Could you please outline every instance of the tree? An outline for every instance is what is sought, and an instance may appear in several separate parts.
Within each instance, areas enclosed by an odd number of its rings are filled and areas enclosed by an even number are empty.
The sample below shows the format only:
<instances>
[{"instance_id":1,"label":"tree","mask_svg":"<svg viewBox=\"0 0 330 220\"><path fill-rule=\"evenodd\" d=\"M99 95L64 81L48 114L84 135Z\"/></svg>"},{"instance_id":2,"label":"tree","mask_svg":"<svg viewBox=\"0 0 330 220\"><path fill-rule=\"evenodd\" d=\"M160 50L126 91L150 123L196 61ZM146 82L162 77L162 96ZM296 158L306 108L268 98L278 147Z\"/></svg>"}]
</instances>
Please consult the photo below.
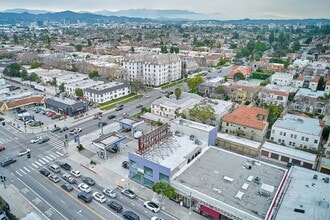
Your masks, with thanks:
<instances>
[{"instance_id":1,"label":"tree","mask_svg":"<svg viewBox=\"0 0 330 220\"><path fill-rule=\"evenodd\" d=\"M322 75L319 79L317 87L317 90L322 91L326 90L325 89L326 81L325 81L323 76Z\"/></svg>"},{"instance_id":2,"label":"tree","mask_svg":"<svg viewBox=\"0 0 330 220\"><path fill-rule=\"evenodd\" d=\"M164 54L168 53L168 49L167 49L166 45L162 46L161 47L161 53Z\"/></svg>"},{"instance_id":3,"label":"tree","mask_svg":"<svg viewBox=\"0 0 330 220\"><path fill-rule=\"evenodd\" d=\"M162 182L158 182L152 186L152 190L158 194L159 196L160 194L165 196L170 199L175 197L176 193L174 188L168 184Z\"/></svg>"},{"instance_id":4,"label":"tree","mask_svg":"<svg viewBox=\"0 0 330 220\"><path fill-rule=\"evenodd\" d=\"M75 95L78 97L82 97L83 95L83 90L80 88L76 88L75 91Z\"/></svg>"},{"instance_id":5,"label":"tree","mask_svg":"<svg viewBox=\"0 0 330 220\"><path fill-rule=\"evenodd\" d=\"M15 33L13 36L14 43L17 44L18 44L18 37Z\"/></svg>"},{"instance_id":6,"label":"tree","mask_svg":"<svg viewBox=\"0 0 330 220\"><path fill-rule=\"evenodd\" d=\"M75 47L76 51L81 52L82 50L82 45L79 44L75 45Z\"/></svg>"},{"instance_id":7,"label":"tree","mask_svg":"<svg viewBox=\"0 0 330 220\"><path fill-rule=\"evenodd\" d=\"M273 44L275 40L275 34L273 30L270 34L268 39L270 44Z\"/></svg>"},{"instance_id":8,"label":"tree","mask_svg":"<svg viewBox=\"0 0 330 220\"><path fill-rule=\"evenodd\" d=\"M26 70L25 69L21 71L21 79L24 81L28 79L28 74Z\"/></svg>"},{"instance_id":9,"label":"tree","mask_svg":"<svg viewBox=\"0 0 330 220\"><path fill-rule=\"evenodd\" d=\"M226 98L227 96L227 88L225 86L221 85L220 84L217 88L216 86L216 93L220 95L221 95L222 98Z\"/></svg>"},{"instance_id":10,"label":"tree","mask_svg":"<svg viewBox=\"0 0 330 220\"><path fill-rule=\"evenodd\" d=\"M31 69L35 69L40 67L42 65L37 61L33 61L31 64Z\"/></svg>"},{"instance_id":11,"label":"tree","mask_svg":"<svg viewBox=\"0 0 330 220\"><path fill-rule=\"evenodd\" d=\"M62 94L65 90L64 82L63 84L62 82L59 86L59 89Z\"/></svg>"},{"instance_id":12,"label":"tree","mask_svg":"<svg viewBox=\"0 0 330 220\"><path fill-rule=\"evenodd\" d=\"M175 96L176 96L176 100L178 100L180 97L182 93L181 89L180 88L176 88L174 92Z\"/></svg>"},{"instance_id":13,"label":"tree","mask_svg":"<svg viewBox=\"0 0 330 220\"><path fill-rule=\"evenodd\" d=\"M14 77L21 77L21 71L20 73L21 66L17 63L13 63L5 67L4 71L3 69L3 74L7 76Z\"/></svg>"},{"instance_id":14,"label":"tree","mask_svg":"<svg viewBox=\"0 0 330 220\"><path fill-rule=\"evenodd\" d=\"M300 41L295 41L292 45L291 49L292 49L293 52L298 52L300 50L301 46L299 42Z\"/></svg>"},{"instance_id":15,"label":"tree","mask_svg":"<svg viewBox=\"0 0 330 220\"><path fill-rule=\"evenodd\" d=\"M193 108L189 110L189 115L193 118L197 119L205 123L205 122L214 118L214 110L211 105L201 106L202 105L197 105Z\"/></svg>"},{"instance_id":16,"label":"tree","mask_svg":"<svg viewBox=\"0 0 330 220\"><path fill-rule=\"evenodd\" d=\"M187 84L190 90L194 90L197 89L198 85L203 82L203 80L202 76L195 76L187 80Z\"/></svg>"},{"instance_id":17,"label":"tree","mask_svg":"<svg viewBox=\"0 0 330 220\"><path fill-rule=\"evenodd\" d=\"M234 80L236 81L240 80L244 80L245 78L243 74L244 73L238 72L234 74Z\"/></svg>"},{"instance_id":18,"label":"tree","mask_svg":"<svg viewBox=\"0 0 330 220\"><path fill-rule=\"evenodd\" d=\"M131 50L131 52L134 53L135 51L134 47L132 45Z\"/></svg>"},{"instance_id":19,"label":"tree","mask_svg":"<svg viewBox=\"0 0 330 220\"><path fill-rule=\"evenodd\" d=\"M35 73L34 72L30 74L29 79L31 81L35 81L35 82L39 81L40 77Z\"/></svg>"},{"instance_id":20,"label":"tree","mask_svg":"<svg viewBox=\"0 0 330 220\"><path fill-rule=\"evenodd\" d=\"M98 71L94 71L96 70L89 72L88 74L89 78L99 77L99 75Z\"/></svg>"},{"instance_id":21,"label":"tree","mask_svg":"<svg viewBox=\"0 0 330 220\"><path fill-rule=\"evenodd\" d=\"M269 112L268 117L269 126L270 128L281 114L283 110L282 108L278 106L273 104L270 104L266 106L266 110L267 108Z\"/></svg>"},{"instance_id":22,"label":"tree","mask_svg":"<svg viewBox=\"0 0 330 220\"><path fill-rule=\"evenodd\" d=\"M131 81L130 83L132 91L133 92L138 93L139 90L144 88L144 84L140 81L136 80L137 81Z\"/></svg>"},{"instance_id":23,"label":"tree","mask_svg":"<svg viewBox=\"0 0 330 220\"><path fill-rule=\"evenodd\" d=\"M177 47L171 46L170 49L170 53L174 53L178 54L179 52L179 48Z\"/></svg>"}]
</instances>

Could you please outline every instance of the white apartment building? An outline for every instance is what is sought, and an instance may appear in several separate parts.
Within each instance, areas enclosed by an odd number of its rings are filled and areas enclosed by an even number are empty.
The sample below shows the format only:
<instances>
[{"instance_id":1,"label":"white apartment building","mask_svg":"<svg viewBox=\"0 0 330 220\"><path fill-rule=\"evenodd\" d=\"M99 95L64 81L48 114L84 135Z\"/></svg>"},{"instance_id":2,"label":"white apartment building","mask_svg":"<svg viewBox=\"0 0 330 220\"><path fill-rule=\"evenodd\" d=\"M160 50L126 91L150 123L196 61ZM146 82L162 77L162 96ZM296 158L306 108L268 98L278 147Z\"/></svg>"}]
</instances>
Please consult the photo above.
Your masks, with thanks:
<instances>
[{"instance_id":1,"label":"white apartment building","mask_svg":"<svg viewBox=\"0 0 330 220\"><path fill-rule=\"evenodd\" d=\"M270 140L283 145L294 148L297 147L303 148L318 149L322 133L322 128L318 119L308 118L301 116L289 114L285 114L282 118L278 118L272 127L271 132Z\"/></svg>"},{"instance_id":2,"label":"white apartment building","mask_svg":"<svg viewBox=\"0 0 330 220\"><path fill-rule=\"evenodd\" d=\"M290 87L274 85L275 84L269 84L262 88L258 94L258 97L260 101L261 104L274 104L278 106L280 106L284 108L287 106L289 95L291 89Z\"/></svg>"},{"instance_id":3,"label":"white apartment building","mask_svg":"<svg viewBox=\"0 0 330 220\"><path fill-rule=\"evenodd\" d=\"M181 78L181 61L179 56L174 54L160 54L156 55L136 54L131 54L126 57L123 61L123 67L127 72L127 77L126 77L128 81L140 81L145 84L153 86L159 86L167 83L173 81L177 80Z\"/></svg>"},{"instance_id":4,"label":"white apartment building","mask_svg":"<svg viewBox=\"0 0 330 220\"><path fill-rule=\"evenodd\" d=\"M97 85L84 89L84 97L86 100L98 103L102 103L108 101L124 96L125 96L131 93L130 85L126 83L116 82L110 82L105 84Z\"/></svg>"},{"instance_id":5,"label":"white apartment building","mask_svg":"<svg viewBox=\"0 0 330 220\"><path fill-rule=\"evenodd\" d=\"M86 79L88 80L84 80L72 83L66 84L64 84L65 91L67 94L75 97L75 90L78 88L82 89L85 93L85 89L87 89L87 88L103 84L105 83L102 81L97 81L90 79Z\"/></svg>"},{"instance_id":6,"label":"white apartment building","mask_svg":"<svg viewBox=\"0 0 330 220\"><path fill-rule=\"evenodd\" d=\"M280 72L277 72L272 75L270 80L271 84L279 85L280 86L287 86L291 85L291 84L293 80L293 74Z\"/></svg>"}]
</instances>

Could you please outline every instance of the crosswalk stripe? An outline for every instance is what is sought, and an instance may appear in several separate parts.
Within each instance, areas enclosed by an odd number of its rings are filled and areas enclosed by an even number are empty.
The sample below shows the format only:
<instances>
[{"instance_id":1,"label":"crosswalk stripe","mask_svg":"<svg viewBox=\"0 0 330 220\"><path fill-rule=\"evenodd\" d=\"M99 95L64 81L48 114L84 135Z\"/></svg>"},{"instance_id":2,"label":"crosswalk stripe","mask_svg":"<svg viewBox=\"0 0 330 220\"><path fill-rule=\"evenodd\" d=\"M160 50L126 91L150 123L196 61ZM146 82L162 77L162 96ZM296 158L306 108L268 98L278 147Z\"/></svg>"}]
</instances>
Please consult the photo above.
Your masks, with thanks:
<instances>
[{"instance_id":1,"label":"crosswalk stripe","mask_svg":"<svg viewBox=\"0 0 330 220\"><path fill-rule=\"evenodd\" d=\"M35 170L33 167L29 166L29 167L31 170Z\"/></svg>"},{"instance_id":2,"label":"crosswalk stripe","mask_svg":"<svg viewBox=\"0 0 330 220\"><path fill-rule=\"evenodd\" d=\"M40 158L43 160L47 163L50 162L45 158Z\"/></svg>"},{"instance_id":3,"label":"crosswalk stripe","mask_svg":"<svg viewBox=\"0 0 330 220\"><path fill-rule=\"evenodd\" d=\"M25 167L22 167L28 172L32 172L30 170Z\"/></svg>"},{"instance_id":4,"label":"crosswalk stripe","mask_svg":"<svg viewBox=\"0 0 330 220\"><path fill-rule=\"evenodd\" d=\"M53 160L51 157L47 156L44 157L51 161Z\"/></svg>"},{"instance_id":5,"label":"crosswalk stripe","mask_svg":"<svg viewBox=\"0 0 330 220\"><path fill-rule=\"evenodd\" d=\"M61 156L62 156L64 155L60 152L56 151L57 154Z\"/></svg>"},{"instance_id":6,"label":"crosswalk stripe","mask_svg":"<svg viewBox=\"0 0 330 220\"><path fill-rule=\"evenodd\" d=\"M53 159L57 159L57 157L51 154L49 156L53 158Z\"/></svg>"},{"instance_id":7,"label":"crosswalk stripe","mask_svg":"<svg viewBox=\"0 0 330 220\"><path fill-rule=\"evenodd\" d=\"M33 163L30 163L36 168L38 168L38 166Z\"/></svg>"},{"instance_id":8,"label":"crosswalk stripe","mask_svg":"<svg viewBox=\"0 0 330 220\"><path fill-rule=\"evenodd\" d=\"M22 177L22 173L21 175L17 170L16 173Z\"/></svg>"},{"instance_id":9,"label":"crosswalk stripe","mask_svg":"<svg viewBox=\"0 0 330 220\"><path fill-rule=\"evenodd\" d=\"M42 164L37 161L34 162L39 166L42 166Z\"/></svg>"},{"instance_id":10,"label":"crosswalk stripe","mask_svg":"<svg viewBox=\"0 0 330 220\"><path fill-rule=\"evenodd\" d=\"M43 160L39 159L38 161L42 163L42 164L46 164Z\"/></svg>"},{"instance_id":11,"label":"crosswalk stripe","mask_svg":"<svg viewBox=\"0 0 330 220\"><path fill-rule=\"evenodd\" d=\"M23 169L18 169L24 174L26 174L25 171L21 170Z\"/></svg>"}]
</instances>

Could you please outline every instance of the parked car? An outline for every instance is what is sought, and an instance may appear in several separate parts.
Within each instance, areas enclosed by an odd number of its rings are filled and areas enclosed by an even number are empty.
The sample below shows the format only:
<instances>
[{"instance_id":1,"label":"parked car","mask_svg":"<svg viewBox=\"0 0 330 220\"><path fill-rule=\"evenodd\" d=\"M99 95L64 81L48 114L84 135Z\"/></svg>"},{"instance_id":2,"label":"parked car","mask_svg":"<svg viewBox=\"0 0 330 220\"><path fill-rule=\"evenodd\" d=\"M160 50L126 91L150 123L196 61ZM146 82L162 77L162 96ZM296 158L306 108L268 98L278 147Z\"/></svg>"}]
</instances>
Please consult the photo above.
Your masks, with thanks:
<instances>
[{"instance_id":1,"label":"parked car","mask_svg":"<svg viewBox=\"0 0 330 220\"><path fill-rule=\"evenodd\" d=\"M91 187L84 183L80 183L78 186L78 189L82 191L87 193L91 192Z\"/></svg>"},{"instance_id":2,"label":"parked car","mask_svg":"<svg viewBox=\"0 0 330 220\"><path fill-rule=\"evenodd\" d=\"M119 111L123 110L123 107L116 107L115 111Z\"/></svg>"},{"instance_id":3,"label":"parked car","mask_svg":"<svg viewBox=\"0 0 330 220\"><path fill-rule=\"evenodd\" d=\"M110 120L116 118L116 115L109 115L108 118Z\"/></svg>"},{"instance_id":4,"label":"parked car","mask_svg":"<svg viewBox=\"0 0 330 220\"><path fill-rule=\"evenodd\" d=\"M55 183L59 182L60 180L60 178L55 174L52 174L48 175L48 178Z\"/></svg>"},{"instance_id":5,"label":"parked car","mask_svg":"<svg viewBox=\"0 0 330 220\"><path fill-rule=\"evenodd\" d=\"M117 212L117 213L122 212L123 208L123 206L119 203L118 202L113 200L114 201L109 202L108 204L109 208L110 208Z\"/></svg>"},{"instance_id":6,"label":"parked car","mask_svg":"<svg viewBox=\"0 0 330 220\"><path fill-rule=\"evenodd\" d=\"M6 158L0 162L1 166L4 167L16 162L16 159L12 158Z\"/></svg>"},{"instance_id":7,"label":"parked car","mask_svg":"<svg viewBox=\"0 0 330 220\"><path fill-rule=\"evenodd\" d=\"M69 192L74 190L72 189L74 189L72 185L68 183L65 183L60 186L65 190Z\"/></svg>"},{"instance_id":8,"label":"parked car","mask_svg":"<svg viewBox=\"0 0 330 220\"><path fill-rule=\"evenodd\" d=\"M116 198L117 196L117 194L115 190L113 189L109 189L107 188L103 190L103 193L108 196L112 198Z\"/></svg>"},{"instance_id":9,"label":"parked car","mask_svg":"<svg viewBox=\"0 0 330 220\"><path fill-rule=\"evenodd\" d=\"M43 137L40 136L38 136L32 139L31 140L30 142L32 143L36 143Z\"/></svg>"},{"instance_id":10,"label":"parked car","mask_svg":"<svg viewBox=\"0 0 330 220\"><path fill-rule=\"evenodd\" d=\"M142 108L144 106L141 104L139 104L135 107L138 108Z\"/></svg>"},{"instance_id":11,"label":"parked car","mask_svg":"<svg viewBox=\"0 0 330 220\"><path fill-rule=\"evenodd\" d=\"M51 117L57 114L55 113L57 112L49 112L47 115L47 117Z\"/></svg>"},{"instance_id":12,"label":"parked car","mask_svg":"<svg viewBox=\"0 0 330 220\"><path fill-rule=\"evenodd\" d=\"M41 174L47 177L50 173L50 171L49 170L45 168L41 168L39 171Z\"/></svg>"},{"instance_id":13,"label":"parked car","mask_svg":"<svg viewBox=\"0 0 330 220\"><path fill-rule=\"evenodd\" d=\"M2 146L0 146L0 152L5 150L6 148Z\"/></svg>"},{"instance_id":14,"label":"parked car","mask_svg":"<svg viewBox=\"0 0 330 220\"><path fill-rule=\"evenodd\" d=\"M82 181L86 183L91 186L96 184L95 183L95 182L93 178L89 177L82 177Z\"/></svg>"},{"instance_id":15,"label":"parked car","mask_svg":"<svg viewBox=\"0 0 330 220\"><path fill-rule=\"evenodd\" d=\"M156 203L155 203L151 201L148 201L144 202L144 207L150 210L155 213L159 212L160 210L159 204L158 206Z\"/></svg>"},{"instance_id":16,"label":"parked car","mask_svg":"<svg viewBox=\"0 0 330 220\"><path fill-rule=\"evenodd\" d=\"M106 202L106 198L105 197L102 193L96 192L95 192L92 194L94 199L99 202L102 203Z\"/></svg>"},{"instance_id":17,"label":"parked car","mask_svg":"<svg viewBox=\"0 0 330 220\"><path fill-rule=\"evenodd\" d=\"M125 211L123 212L123 216L125 219L132 220L140 220L140 218L137 214L132 211Z\"/></svg>"},{"instance_id":18,"label":"parked car","mask_svg":"<svg viewBox=\"0 0 330 220\"><path fill-rule=\"evenodd\" d=\"M123 189L121 192L122 194L132 199L135 199L136 197L136 195L132 190L128 189Z\"/></svg>"},{"instance_id":19,"label":"parked car","mask_svg":"<svg viewBox=\"0 0 330 220\"><path fill-rule=\"evenodd\" d=\"M71 172L71 174L77 178L81 176L81 175L80 171L76 170L77 169L72 169Z\"/></svg>"},{"instance_id":20,"label":"parked car","mask_svg":"<svg viewBox=\"0 0 330 220\"><path fill-rule=\"evenodd\" d=\"M98 122L98 127L103 127L108 124L105 122Z\"/></svg>"},{"instance_id":21,"label":"parked car","mask_svg":"<svg viewBox=\"0 0 330 220\"><path fill-rule=\"evenodd\" d=\"M78 198L82 200L86 203L90 203L92 201L93 197L89 194L85 192L79 192L77 196Z\"/></svg>"},{"instance_id":22,"label":"parked car","mask_svg":"<svg viewBox=\"0 0 330 220\"><path fill-rule=\"evenodd\" d=\"M62 178L66 181L71 184L76 184L77 182L75 178L71 175L66 173L65 172L62 176Z\"/></svg>"},{"instance_id":23,"label":"parked car","mask_svg":"<svg viewBox=\"0 0 330 220\"><path fill-rule=\"evenodd\" d=\"M96 119L97 119L101 117L102 117L103 112L102 114L102 112L99 112L95 114L93 118Z\"/></svg>"},{"instance_id":24,"label":"parked car","mask_svg":"<svg viewBox=\"0 0 330 220\"><path fill-rule=\"evenodd\" d=\"M122 167L126 169L129 169L129 162L127 161L123 161L122 163Z\"/></svg>"},{"instance_id":25,"label":"parked car","mask_svg":"<svg viewBox=\"0 0 330 220\"><path fill-rule=\"evenodd\" d=\"M18 154L18 156L23 156L29 153L30 153L30 149L23 149L25 150L21 150Z\"/></svg>"}]
</instances>

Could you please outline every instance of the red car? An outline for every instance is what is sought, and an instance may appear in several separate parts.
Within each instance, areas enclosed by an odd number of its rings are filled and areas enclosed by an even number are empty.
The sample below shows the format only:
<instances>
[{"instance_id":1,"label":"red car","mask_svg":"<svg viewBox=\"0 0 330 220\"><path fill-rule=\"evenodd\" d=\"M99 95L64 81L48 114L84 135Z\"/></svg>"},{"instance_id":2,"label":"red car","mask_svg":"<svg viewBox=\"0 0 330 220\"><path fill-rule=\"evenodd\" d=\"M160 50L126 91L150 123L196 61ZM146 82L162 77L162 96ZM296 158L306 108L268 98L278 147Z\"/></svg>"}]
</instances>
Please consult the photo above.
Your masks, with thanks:
<instances>
[{"instance_id":1,"label":"red car","mask_svg":"<svg viewBox=\"0 0 330 220\"><path fill-rule=\"evenodd\" d=\"M47 117L51 117L57 114L54 112L50 112L47 116Z\"/></svg>"},{"instance_id":2,"label":"red car","mask_svg":"<svg viewBox=\"0 0 330 220\"><path fill-rule=\"evenodd\" d=\"M2 146L0 146L0 152L5 150L6 148Z\"/></svg>"}]
</instances>

